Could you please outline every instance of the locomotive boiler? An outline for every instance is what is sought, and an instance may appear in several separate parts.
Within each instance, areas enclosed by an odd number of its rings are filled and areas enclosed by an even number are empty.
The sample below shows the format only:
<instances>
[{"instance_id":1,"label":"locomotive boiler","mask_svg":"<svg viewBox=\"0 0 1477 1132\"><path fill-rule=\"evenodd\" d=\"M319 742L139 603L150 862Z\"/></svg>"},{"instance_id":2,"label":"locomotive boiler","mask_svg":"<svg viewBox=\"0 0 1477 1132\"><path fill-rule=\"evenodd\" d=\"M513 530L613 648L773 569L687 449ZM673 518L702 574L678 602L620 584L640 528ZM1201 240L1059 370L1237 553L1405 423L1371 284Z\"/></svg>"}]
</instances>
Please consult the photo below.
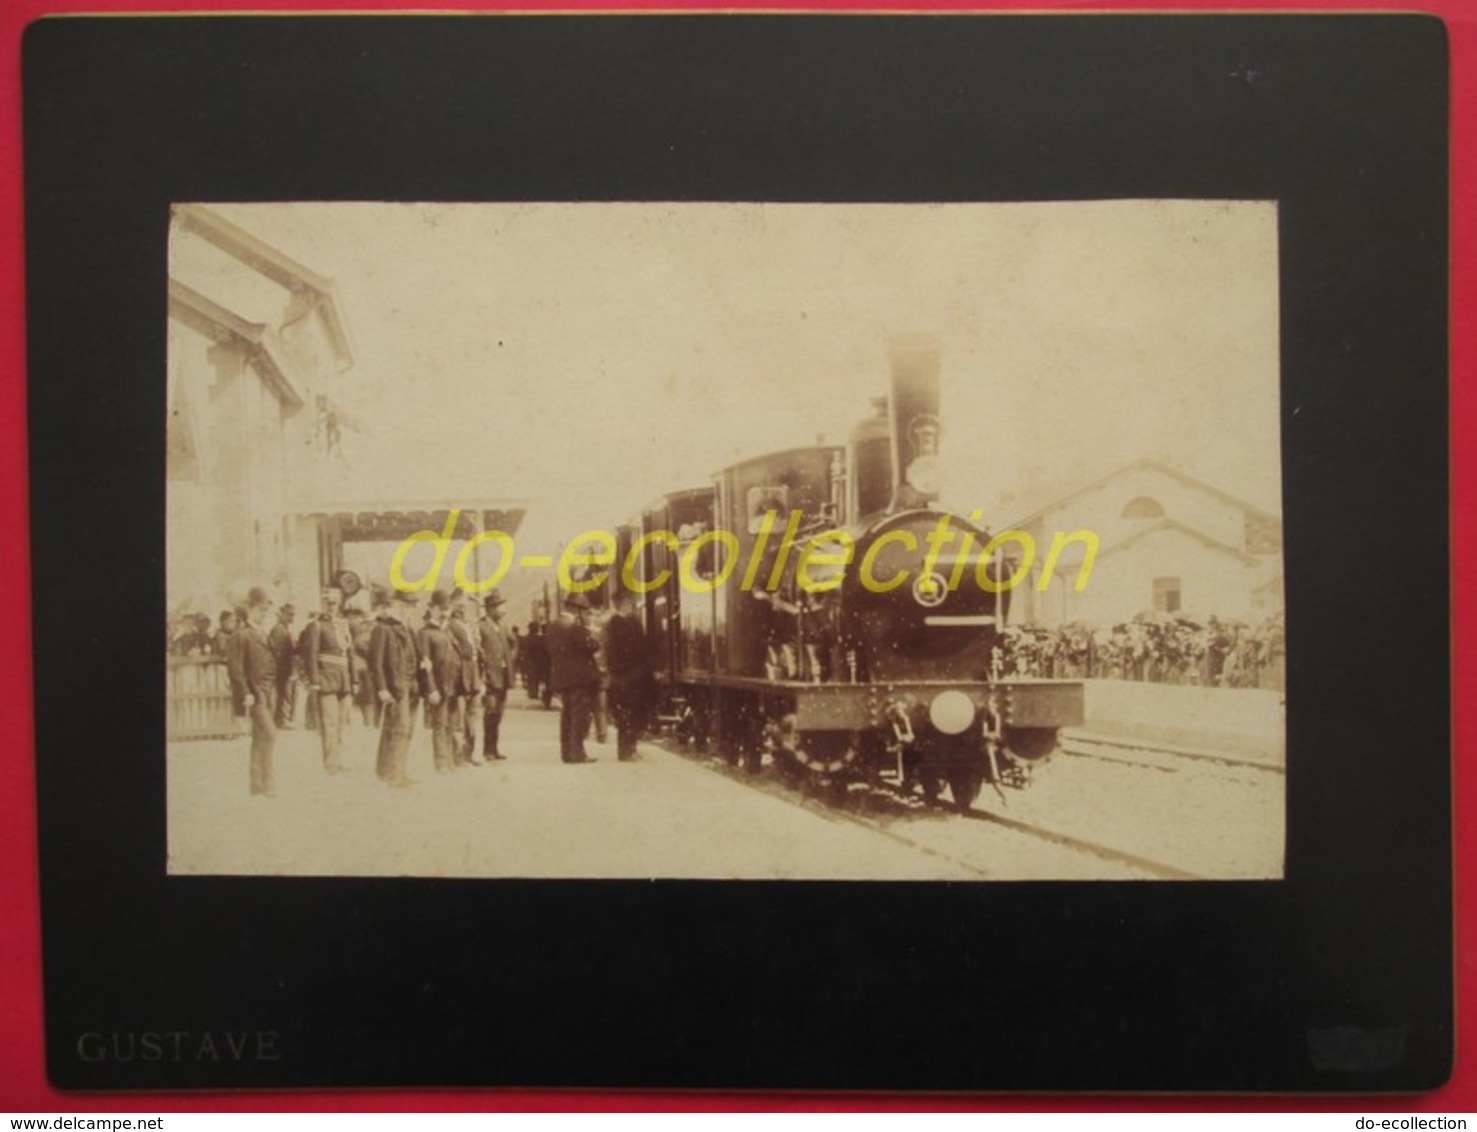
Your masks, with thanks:
<instances>
[{"instance_id":1,"label":"locomotive boiler","mask_svg":"<svg viewBox=\"0 0 1477 1132\"><path fill-rule=\"evenodd\" d=\"M843 793L854 783L890 783L937 801L946 785L956 807L973 804L984 785L1024 787L1034 765L1056 749L1059 729L1082 721L1083 689L1079 682L1003 676L1010 568L976 520L939 507L937 460L943 432L939 401L939 351L926 339L893 342L890 390L844 445L818 445L757 456L717 471L711 485L665 495L616 534L616 560L633 568L611 571L609 586L631 592L654 648L665 716L688 743L719 746L732 761L757 770L767 762Z\"/></svg>"}]
</instances>

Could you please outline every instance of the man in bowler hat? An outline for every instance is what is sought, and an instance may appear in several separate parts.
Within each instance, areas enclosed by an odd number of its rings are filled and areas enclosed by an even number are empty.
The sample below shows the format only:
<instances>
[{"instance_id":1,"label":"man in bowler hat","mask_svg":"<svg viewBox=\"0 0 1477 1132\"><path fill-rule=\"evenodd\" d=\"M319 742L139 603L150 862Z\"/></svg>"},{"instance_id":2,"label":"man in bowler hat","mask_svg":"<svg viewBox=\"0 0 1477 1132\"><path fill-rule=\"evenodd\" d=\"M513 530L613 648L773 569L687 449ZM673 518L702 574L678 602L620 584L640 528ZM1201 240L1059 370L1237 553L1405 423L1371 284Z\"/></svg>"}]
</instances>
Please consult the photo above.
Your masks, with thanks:
<instances>
[{"instance_id":1,"label":"man in bowler hat","mask_svg":"<svg viewBox=\"0 0 1477 1132\"><path fill-rule=\"evenodd\" d=\"M517 656L515 641L503 626L503 610L506 600L496 588L484 597L484 618L479 627L484 692L483 757L488 760L501 760L506 757L499 749L500 727L508 693L513 681Z\"/></svg>"},{"instance_id":2,"label":"man in bowler hat","mask_svg":"<svg viewBox=\"0 0 1477 1132\"><path fill-rule=\"evenodd\" d=\"M432 596L425 623L418 633L421 687L426 706L426 723L431 732L434 764L437 774L453 771L456 761L451 716L458 678L460 659L447 625L450 607L449 596L444 590L436 590Z\"/></svg>"},{"instance_id":3,"label":"man in bowler hat","mask_svg":"<svg viewBox=\"0 0 1477 1132\"><path fill-rule=\"evenodd\" d=\"M581 593L571 593L565 597L560 619L549 628L548 639L551 684L561 701L560 728L561 760L572 764L598 761L585 753L584 740L589 731L600 678L597 661L598 643L583 620L589 608L588 599Z\"/></svg>"},{"instance_id":4,"label":"man in bowler hat","mask_svg":"<svg viewBox=\"0 0 1477 1132\"><path fill-rule=\"evenodd\" d=\"M272 603L264 590L255 586L248 594L246 624L239 629L241 664L241 701L251 720L250 768L249 783L252 796L275 797L273 757L276 731L273 719L273 702L277 677L276 662L268 641L267 619Z\"/></svg>"},{"instance_id":5,"label":"man in bowler hat","mask_svg":"<svg viewBox=\"0 0 1477 1132\"><path fill-rule=\"evenodd\" d=\"M369 678L383 710L377 766L378 776L392 786L402 787L413 784L407 773L409 748L414 726L415 692L421 658L415 636L406 622L414 616L417 603L414 593L397 591L385 607L371 637L369 664Z\"/></svg>"},{"instance_id":6,"label":"man in bowler hat","mask_svg":"<svg viewBox=\"0 0 1477 1132\"><path fill-rule=\"evenodd\" d=\"M278 623L271 628L268 638L276 666L276 715L275 722L278 729L293 728L296 711L296 675L295 668L296 646L292 627L295 615L295 607L290 603L286 603L278 610Z\"/></svg>"}]
</instances>

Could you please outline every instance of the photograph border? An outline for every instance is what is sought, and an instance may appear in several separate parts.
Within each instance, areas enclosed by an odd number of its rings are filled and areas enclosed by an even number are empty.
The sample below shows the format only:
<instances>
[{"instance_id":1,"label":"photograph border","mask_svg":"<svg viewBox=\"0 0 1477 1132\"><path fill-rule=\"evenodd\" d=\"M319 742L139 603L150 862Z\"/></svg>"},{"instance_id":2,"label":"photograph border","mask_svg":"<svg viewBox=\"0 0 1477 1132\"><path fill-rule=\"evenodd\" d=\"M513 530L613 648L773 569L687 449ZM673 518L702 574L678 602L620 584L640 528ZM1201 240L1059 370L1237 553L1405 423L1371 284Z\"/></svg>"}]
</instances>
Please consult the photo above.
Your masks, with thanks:
<instances>
[{"instance_id":1,"label":"photograph border","mask_svg":"<svg viewBox=\"0 0 1477 1132\"><path fill-rule=\"evenodd\" d=\"M1420 16L1014 16L831 20L797 15L738 18L426 19L56 20L31 25L26 42L27 225L36 719L50 1078L67 1088L479 1085L680 1088L1395 1091L1437 1087L1452 1060L1451 884L1447 486L1447 82L1444 26ZM125 393L122 381L162 383L166 205L181 199L595 199L615 187L625 199L953 199L1202 196L1279 200L1282 209L1284 489L1290 654L1288 880L1273 885L897 886L230 880L163 877L161 667L162 604L163 399ZM78 1067L72 1035L99 1026L274 1031L292 1056L226 1067ZM1400 625L1419 645L1394 664L1382 648L1349 648L1348 625L1392 613L1370 562L1400 577ZM106 570L76 548L79 517L107 517ZM495 1051L483 1023L488 1002L529 1044ZM378 929L396 943L394 962L355 946ZM78 648L110 676L78 691ZM1400 519L1397 548L1378 519Z\"/></svg>"}]
</instances>

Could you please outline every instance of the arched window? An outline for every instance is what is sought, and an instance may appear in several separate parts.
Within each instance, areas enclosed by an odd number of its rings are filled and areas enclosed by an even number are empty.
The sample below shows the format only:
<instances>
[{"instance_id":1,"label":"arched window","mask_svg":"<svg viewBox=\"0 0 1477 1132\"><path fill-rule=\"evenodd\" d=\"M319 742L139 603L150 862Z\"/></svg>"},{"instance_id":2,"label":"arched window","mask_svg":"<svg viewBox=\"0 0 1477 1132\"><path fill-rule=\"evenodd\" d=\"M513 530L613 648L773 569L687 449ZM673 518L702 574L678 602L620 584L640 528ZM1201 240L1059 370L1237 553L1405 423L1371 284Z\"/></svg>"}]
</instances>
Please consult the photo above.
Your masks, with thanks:
<instances>
[{"instance_id":1,"label":"arched window","mask_svg":"<svg viewBox=\"0 0 1477 1132\"><path fill-rule=\"evenodd\" d=\"M1154 497L1140 496L1129 501L1122 510L1121 517L1125 519L1157 519L1165 516L1165 511L1162 505Z\"/></svg>"}]
</instances>

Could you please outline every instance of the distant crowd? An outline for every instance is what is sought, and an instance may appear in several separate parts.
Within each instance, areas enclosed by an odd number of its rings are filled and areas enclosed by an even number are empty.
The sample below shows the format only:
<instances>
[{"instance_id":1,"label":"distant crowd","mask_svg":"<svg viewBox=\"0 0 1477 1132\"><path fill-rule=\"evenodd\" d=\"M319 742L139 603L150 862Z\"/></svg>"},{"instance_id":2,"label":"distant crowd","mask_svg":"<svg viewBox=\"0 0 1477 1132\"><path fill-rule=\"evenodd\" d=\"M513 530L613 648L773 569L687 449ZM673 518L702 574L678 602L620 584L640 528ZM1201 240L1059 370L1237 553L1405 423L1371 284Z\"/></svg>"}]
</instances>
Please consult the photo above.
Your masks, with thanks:
<instances>
[{"instance_id":1,"label":"distant crowd","mask_svg":"<svg viewBox=\"0 0 1477 1132\"><path fill-rule=\"evenodd\" d=\"M1003 660L1006 674L1050 678L1091 678L1239 688L1285 689L1286 648L1283 618L1279 612L1253 624L1210 617L1203 624L1170 614L1141 618L1102 629L1073 623L1053 630L1021 626L1008 628Z\"/></svg>"}]
</instances>

